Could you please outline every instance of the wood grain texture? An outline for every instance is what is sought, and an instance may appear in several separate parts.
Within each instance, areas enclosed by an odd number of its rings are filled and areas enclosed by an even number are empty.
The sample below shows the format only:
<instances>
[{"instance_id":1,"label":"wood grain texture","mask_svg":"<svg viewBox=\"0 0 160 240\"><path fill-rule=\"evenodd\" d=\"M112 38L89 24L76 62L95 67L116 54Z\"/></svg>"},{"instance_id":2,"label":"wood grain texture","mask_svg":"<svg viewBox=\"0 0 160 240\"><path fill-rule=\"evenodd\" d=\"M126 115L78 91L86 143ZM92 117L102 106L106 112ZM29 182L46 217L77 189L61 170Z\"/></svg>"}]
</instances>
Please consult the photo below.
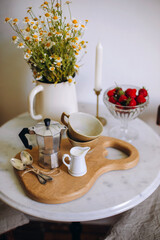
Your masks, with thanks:
<instances>
[{"instance_id":1,"label":"wood grain texture","mask_svg":"<svg viewBox=\"0 0 160 240\"><path fill-rule=\"evenodd\" d=\"M78 177L74 177L69 174L66 166L63 164L58 168L60 172L56 177L52 172L53 181L48 182L44 185L40 184L35 174L33 173L28 173L23 176L22 177L23 171L15 170L22 184L27 195L32 199L39 202L51 204L64 203L78 198L84 195L91 188L98 177L104 173L114 170L123 170L135 167L139 160L139 154L136 148L130 144L124 141L118 139L102 136L100 136L96 147L89 152L86 156L87 172L84 176ZM115 148L122 151L127 154L128 157L120 159L112 160L106 158L107 154L106 148L109 147ZM38 148L36 147L31 150L27 150L33 157L34 161L33 165L39 169L48 172L48 170L41 168L38 164ZM68 139L63 139L61 145L61 157L64 153L68 153L72 147ZM20 152L15 157L20 159Z\"/></svg>"}]
</instances>

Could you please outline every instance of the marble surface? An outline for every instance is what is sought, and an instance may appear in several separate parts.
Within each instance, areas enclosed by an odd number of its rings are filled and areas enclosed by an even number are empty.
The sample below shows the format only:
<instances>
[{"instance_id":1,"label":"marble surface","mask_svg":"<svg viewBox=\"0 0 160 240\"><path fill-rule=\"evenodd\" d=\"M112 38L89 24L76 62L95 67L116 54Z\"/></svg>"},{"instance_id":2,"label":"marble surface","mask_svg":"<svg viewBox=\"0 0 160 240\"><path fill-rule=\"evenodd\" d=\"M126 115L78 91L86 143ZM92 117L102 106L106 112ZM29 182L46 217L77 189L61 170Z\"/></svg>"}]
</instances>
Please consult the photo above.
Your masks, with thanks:
<instances>
[{"instance_id":1,"label":"marble surface","mask_svg":"<svg viewBox=\"0 0 160 240\"><path fill-rule=\"evenodd\" d=\"M116 215L132 208L142 202L156 190L160 183L160 139L153 129L141 120L139 119L134 120L130 123L139 133L138 139L132 143L138 150L140 154L140 160L137 166L131 169L127 170L114 171L103 174L95 183L88 193L76 200L62 204L46 204L37 202L32 200L26 196L9 162L10 158L16 155L16 153L24 149L23 145L18 137L18 133L25 127L29 127L35 125L35 121L31 119L28 113L24 113L8 122L0 128L0 199L9 205L29 215L43 219L54 221L86 221L100 219ZM119 124L119 121L113 119L104 106L100 108L101 113L107 120L107 126L104 128L103 135L108 135L108 130L112 125ZM95 106L91 104L81 104L79 110L87 113L95 114ZM113 156L118 158L122 154L112 149L109 150L110 157ZM35 143L34 135L30 141Z\"/></svg>"}]
</instances>

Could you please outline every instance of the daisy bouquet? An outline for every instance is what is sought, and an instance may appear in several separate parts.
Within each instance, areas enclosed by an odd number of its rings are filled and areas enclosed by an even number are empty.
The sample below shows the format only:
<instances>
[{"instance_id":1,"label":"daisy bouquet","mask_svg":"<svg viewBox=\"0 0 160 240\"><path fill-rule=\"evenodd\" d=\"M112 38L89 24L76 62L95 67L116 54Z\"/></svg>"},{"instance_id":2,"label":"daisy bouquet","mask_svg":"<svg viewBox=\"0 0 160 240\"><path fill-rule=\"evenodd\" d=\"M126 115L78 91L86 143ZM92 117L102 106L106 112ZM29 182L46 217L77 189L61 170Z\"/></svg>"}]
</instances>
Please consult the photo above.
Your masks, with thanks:
<instances>
[{"instance_id":1,"label":"daisy bouquet","mask_svg":"<svg viewBox=\"0 0 160 240\"><path fill-rule=\"evenodd\" d=\"M80 66L78 64L86 52L85 50L87 41L82 40L83 36L88 20L82 22L71 16L70 5L71 2L67 1L62 5L62 1L52 0L49 2L45 1L40 7L42 10L42 15L37 17L30 6L27 11L28 16L24 17L23 22L22 29L18 19L5 18L5 22L9 23L12 28L16 33L16 35L12 37L12 42L16 44L17 48L23 48L24 52L24 57L27 62L31 68L33 72L34 79L44 82L53 83L58 83L67 81L72 82L75 75L78 71ZM63 16L62 8L65 4L68 8L69 12L69 20L67 20L67 17Z\"/></svg>"}]
</instances>

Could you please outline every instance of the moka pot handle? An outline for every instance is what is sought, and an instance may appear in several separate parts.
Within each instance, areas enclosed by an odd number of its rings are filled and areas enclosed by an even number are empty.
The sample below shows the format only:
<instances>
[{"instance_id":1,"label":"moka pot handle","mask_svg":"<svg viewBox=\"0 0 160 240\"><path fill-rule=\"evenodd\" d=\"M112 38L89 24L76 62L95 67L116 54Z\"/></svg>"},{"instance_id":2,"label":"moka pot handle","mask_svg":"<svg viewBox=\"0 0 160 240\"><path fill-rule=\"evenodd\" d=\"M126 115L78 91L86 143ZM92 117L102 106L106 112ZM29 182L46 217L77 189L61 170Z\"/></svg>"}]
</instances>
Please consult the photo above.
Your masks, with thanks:
<instances>
[{"instance_id":1,"label":"moka pot handle","mask_svg":"<svg viewBox=\"0 0 160 240\"><path fill-rule=\"evenodd\" d=\"M19 136L22 142L26 148L31 149L32 149L32 145L29 145L27 137L24 135L29 134L30 134L30 132L28 128L23 128L21 132L20 131Z\"/></svg>"}]
</instances>

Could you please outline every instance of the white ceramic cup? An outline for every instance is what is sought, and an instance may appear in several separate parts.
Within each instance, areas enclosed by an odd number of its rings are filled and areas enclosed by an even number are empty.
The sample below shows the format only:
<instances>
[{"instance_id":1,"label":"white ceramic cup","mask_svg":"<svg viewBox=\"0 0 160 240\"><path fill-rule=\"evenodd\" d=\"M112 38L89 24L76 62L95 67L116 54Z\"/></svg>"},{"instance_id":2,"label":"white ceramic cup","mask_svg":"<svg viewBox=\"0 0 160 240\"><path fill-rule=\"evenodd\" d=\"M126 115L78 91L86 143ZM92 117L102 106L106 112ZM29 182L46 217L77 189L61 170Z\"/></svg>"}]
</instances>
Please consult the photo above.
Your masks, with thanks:
<instances>
[{"instance_id":1,"label":"white ceramic cup","mask_svg":"<svg viewBox=\"0 0 160 240\"><path fill-rule=\"evenodd\" d=\"M90 149L90 147L72 147L70 151L70 156L69 154L65 154L62 156L62 160L65 165L67 166L69 174L71 174L73 176L77 177L85 175L87 172L87 167L86 165L85 156ZM64 160L67 158L68 158L70 163L69 164Z\"/></svg>"},{"instance_id":2,"label":"white ceramic cup","mask_svg":"<svg viewBox=\"0 0 160 240\"><path fill-rule=\"evenodd\" d=\"M90 114L81 112L76 112L69 115L64 112L63 111L61 118L61 122L68 127L69 133L73 140L82 141L89 141L94 139L100 136L103 130L103 126L99 120L97 118ZM65 120L66 117L68 121Z\"/></svg>"}]
</instances>

